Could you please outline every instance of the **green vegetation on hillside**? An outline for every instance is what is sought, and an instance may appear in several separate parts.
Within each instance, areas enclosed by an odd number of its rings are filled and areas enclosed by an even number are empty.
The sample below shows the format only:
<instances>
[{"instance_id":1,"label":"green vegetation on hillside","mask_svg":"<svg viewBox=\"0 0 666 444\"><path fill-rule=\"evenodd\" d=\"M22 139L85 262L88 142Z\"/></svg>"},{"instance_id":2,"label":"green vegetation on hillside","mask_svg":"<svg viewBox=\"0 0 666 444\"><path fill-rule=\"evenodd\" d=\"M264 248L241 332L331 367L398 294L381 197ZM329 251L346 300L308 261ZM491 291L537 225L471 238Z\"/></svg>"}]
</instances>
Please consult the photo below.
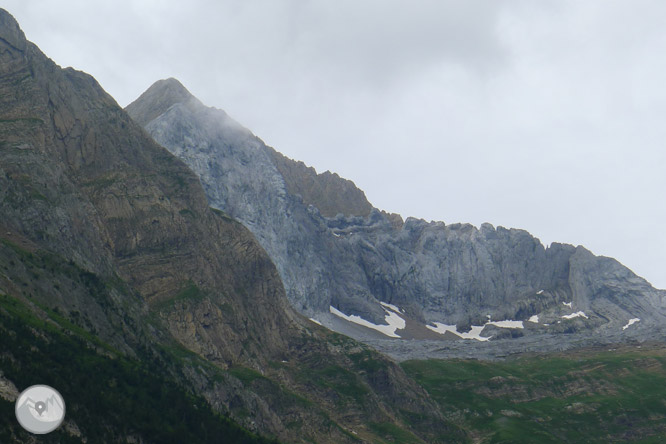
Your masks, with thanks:
<instances>
[{"instance_id":1,"label":"green vegetation on hillside","mask_svg":"<svg viewBox=\"0 0 666 444\"><path fill-rule=\"evenodd\" d=\"M214 413L205 400L187 393L182 388L166 377L166 373L158 361L145 359L140 362L97 347L86 338L67 330L58 331L54 326L54 319L39 320L21 301L0 293L0 374L11 381L21 390L33 384L46 384L57 388L64 397L67 407L66 420L74 422L88 442L125 442L132 437L140 437L146 442L172 443L201 442L266 443L273 442L247 432L227 418ZM21 429L15 421L13 403L0 398L0 442L28 442L29 434ZM81 439L74 434L68 433L63 426L54 432L41 438L39 442L80 443Z\"/></svg>"},{"instance_id":2,"label":"green vegetation on hillside","mask_svg":"<svg viewBox=\"0 0 666 444\"><path fill-rule=\"evenodd\" d=\"M402 364L405 371L424 387L446 412L481 442L493 443L630 442L664 442L666 435L666 348L647 347L625 347L615 350L578 351L565 355L528 357L500 362L489 362L454 360L409 361Z\"/></svg>"}]
</instances>

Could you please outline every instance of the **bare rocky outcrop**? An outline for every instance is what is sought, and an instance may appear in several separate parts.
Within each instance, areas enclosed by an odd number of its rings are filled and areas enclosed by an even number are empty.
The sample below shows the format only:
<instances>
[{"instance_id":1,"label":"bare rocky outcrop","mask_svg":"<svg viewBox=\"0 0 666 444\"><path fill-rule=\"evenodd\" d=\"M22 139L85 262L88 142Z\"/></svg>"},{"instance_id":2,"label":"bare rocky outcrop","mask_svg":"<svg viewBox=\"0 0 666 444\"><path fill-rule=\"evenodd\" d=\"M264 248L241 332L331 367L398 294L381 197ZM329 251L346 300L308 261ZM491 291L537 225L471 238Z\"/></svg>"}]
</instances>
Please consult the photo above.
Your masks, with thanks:
<instances>
[{"instance_id":1,"label":"bare rocky outcrop","mask_svg":"<svg viewBox=\"0 0 666 444\"><path fill-rule=\"evenodd\" d=\"M6 400L11 402L15 402L18 397L19 392L13 382L7 379L0 372L0 397Z\"/></svg>"},{"instance_id":2,"label":"bare rocky outcrop","mask_svg":"<svg viewBox=\"0 0 666 444\"><path fill-rule=\"evenodd\" d=\"M334 217L340 214L348 216L368 216L373 208L367 200L363 191L356 187L352 181L342 178L335 173L328 171L318 174L314 168L306 166L303 162L292 160L268 146L268 151L275 165L283 179L288 193L295 196L299 194L305 204L315 206L323 217Z\"/></svg>"}]
</instances>

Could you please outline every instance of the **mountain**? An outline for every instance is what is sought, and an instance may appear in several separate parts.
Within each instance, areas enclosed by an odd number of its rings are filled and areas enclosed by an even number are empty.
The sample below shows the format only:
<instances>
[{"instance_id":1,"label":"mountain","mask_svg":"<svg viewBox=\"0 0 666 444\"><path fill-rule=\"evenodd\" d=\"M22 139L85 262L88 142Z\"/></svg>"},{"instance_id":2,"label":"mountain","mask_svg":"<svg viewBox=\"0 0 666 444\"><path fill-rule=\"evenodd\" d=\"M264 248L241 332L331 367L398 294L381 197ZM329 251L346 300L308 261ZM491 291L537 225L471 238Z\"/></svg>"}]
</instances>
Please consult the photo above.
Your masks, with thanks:
<instances>
[{"instance_id":1,"label":"mountain","mask_svg":"<svg viewBox=\"0 0 666 444\"><path fill-rule=\"evenodd\" d=\"M287 442L347 442L392 440L407 435L414 443L464 440L466 436L395 363L363 345L319 327L291 309L278 271L252 233L228 213L210 208L198 177L182 162L157 143L88 75L70 68L62 69L28 41L12 16L0 8L0 288L0 377L19 389L40 382L57 388L67 403L67 422L44 442L217 442L222 439L238 442L268 442L253 433ZM11 401L1 400L1 442L27 442L31 438L12 421ZM180 88L173 88L162 102L153 102L146 119L183 97ZM345 183L334 176L330 183Z\"/></svg>"},{"instance_id":2,"label":"mountain","mask_svg":"<svg viewBox=\"0 0 666 444\"><path fill-rule=\"evenodd\" d=\"M613 259L594 255L583 247L554 243L547 247L524 230L503 228L485 224L478 228L468 224L431 222L389 214L371 207L360 190L352 183L328 172L321 174L280 154L220 110L205 106L173 78L157 82L125 109L159 143L190 166L199 177L211 205L231 215L250 229L275 263L293 308L330 328L369 343L399 358L443 356L501 356L526 349L557 350L588 344L663 338L666 312L666 291L658 290ZM461 345L459 338L477 339ZM405 343L395 338L420 340Z\"/></svg>"}]
</instances>

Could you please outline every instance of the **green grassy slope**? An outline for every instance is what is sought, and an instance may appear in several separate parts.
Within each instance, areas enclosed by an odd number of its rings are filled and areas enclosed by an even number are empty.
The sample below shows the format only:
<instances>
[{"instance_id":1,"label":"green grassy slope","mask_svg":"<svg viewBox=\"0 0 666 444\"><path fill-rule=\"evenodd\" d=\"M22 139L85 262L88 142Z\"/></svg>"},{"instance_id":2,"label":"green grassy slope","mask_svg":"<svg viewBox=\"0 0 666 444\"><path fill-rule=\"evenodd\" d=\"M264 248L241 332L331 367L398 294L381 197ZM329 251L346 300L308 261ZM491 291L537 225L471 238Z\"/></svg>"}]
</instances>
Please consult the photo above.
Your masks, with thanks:
<instances>
[{"instance_id":1,"label":"green grassy slope","mask_svg":"<svg viewBox=\"0 0 666 444\"><path fill-rule=\"evenodd\" d=\"M418 381L442 407L479 442L497 443L626 442L666 442L666 348L661 346L623 347L616 349L579 351L565 355L535 356L500 362L450 360L410 361L401 364L407 373Z\"/></svg>"}]
</instances>

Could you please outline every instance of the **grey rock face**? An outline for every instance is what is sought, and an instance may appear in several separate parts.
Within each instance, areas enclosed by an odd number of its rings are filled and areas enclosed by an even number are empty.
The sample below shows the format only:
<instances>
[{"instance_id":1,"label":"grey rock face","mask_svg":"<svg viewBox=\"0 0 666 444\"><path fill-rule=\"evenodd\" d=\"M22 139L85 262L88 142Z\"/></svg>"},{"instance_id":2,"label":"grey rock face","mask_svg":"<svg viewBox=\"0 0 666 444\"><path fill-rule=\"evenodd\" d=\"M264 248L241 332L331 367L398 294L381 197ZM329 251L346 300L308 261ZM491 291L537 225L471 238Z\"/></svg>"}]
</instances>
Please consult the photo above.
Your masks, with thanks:
<instances>
[{"instance_id":1,"label":"grey rock face","mask_svg":"<svg viewBox=\"0 0 666 444\"><path fill-rule=\"evenodd\" d=\"M397 217L372 208L367 215L362 205L333 217L324 217L322 210L297 193L299 181L313 181L312 173L297 173L305 168L277 153L222 111L206 107L171 80L157 83L126 109L157 141L187 163L201 179L211 205L238 219L251 230L276 264L291 302L301 312L331 326L330 305L348 315L356 315L375 324L386 324L387 310L380 302L396 305L402 310L400 316L422 326L437 323L457 325L458 331L467 331L472 325L483 326L489 319L525 321L536 314L540 320L516 336L544 334L597 332L613 336L631 319L641 318L630 330L635 339L637 330L646 338L654 334L666 315L665 292L656 289L613 259L598 257L581 247L555 243L546 248L526 231L483 224L480 229L468 224L447 224L409 218L403 223ZM408 337L406 326L398 336ZM488 326L487 331L504 329Z\"/></svg>"}]
</instances>

